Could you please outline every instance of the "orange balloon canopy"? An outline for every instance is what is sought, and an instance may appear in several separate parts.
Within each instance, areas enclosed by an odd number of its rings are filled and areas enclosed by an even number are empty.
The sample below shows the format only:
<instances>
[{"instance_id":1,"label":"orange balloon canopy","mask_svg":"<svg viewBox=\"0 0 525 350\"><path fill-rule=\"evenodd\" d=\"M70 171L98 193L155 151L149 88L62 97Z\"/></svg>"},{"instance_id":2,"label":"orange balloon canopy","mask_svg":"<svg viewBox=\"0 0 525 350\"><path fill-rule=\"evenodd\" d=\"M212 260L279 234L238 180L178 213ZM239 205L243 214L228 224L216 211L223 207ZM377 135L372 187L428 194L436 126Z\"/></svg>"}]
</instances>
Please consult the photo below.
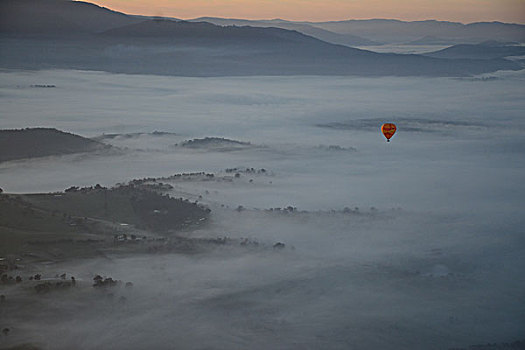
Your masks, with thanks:
<instances>
[{"instance_id":1,"label":"orange balloon canopy","mask_svg":"<svg viewBox=\"0 0 525 350\"><path fill-rule=\"evenodd\" d=\"M397 129L394 123L386 123L381 126L381 130L383 134L386 138L389 143L390 139L395 133Z\"/></svg>"}]
</instances>

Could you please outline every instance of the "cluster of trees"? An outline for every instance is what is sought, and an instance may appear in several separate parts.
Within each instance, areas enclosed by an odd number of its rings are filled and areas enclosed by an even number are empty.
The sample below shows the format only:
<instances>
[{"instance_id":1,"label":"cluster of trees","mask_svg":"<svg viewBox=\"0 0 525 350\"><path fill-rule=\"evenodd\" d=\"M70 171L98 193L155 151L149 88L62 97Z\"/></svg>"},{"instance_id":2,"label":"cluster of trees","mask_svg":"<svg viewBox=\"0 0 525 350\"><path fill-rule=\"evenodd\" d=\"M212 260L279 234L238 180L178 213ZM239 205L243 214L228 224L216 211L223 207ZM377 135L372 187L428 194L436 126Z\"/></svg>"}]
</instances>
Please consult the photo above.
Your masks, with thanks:
<instances>
[{"instance_id":1,"label":"cluster of trees","mask_svg":"<svg viewBox=\"0 0 525 350\"><path fill-rule=\"evenodd\" d=\"M252 167L250 168L229 168L225 169L225 172L228 173L237 173L256 174L267 174L267 170L263 168L259 169L256 169Z\"/></svg>"},{"instance_id":2,"label":"cluster of trees","mask_svg":"<svg viewBox=\"0 0 525 350\"><path fill-rule=\"evenodd\" d=\"M101 184L97 184L94 186L86 187L82 187L72 186L63 191L67 193L78 192L82 192L84 193L95 190L106 190L109 188L99 185Z\"/></svg>"},{"instance_id":3,"label":"cluster of trees","mask_svg":"<svg viewBox=\"0 0 525 350\"><path fill-rule=\"evenodd\" d=\"M277 207L273 208L270 208L265 211L274 212L284 212L288 213L297 212L297 208L292 206L288 206L284 208Z\"/></svg>"},{"instance_id":4,"label":"cluster of trees","mask_svg":"<svg viewBox=\"0 0 525 350\"><path fill-rule=\"evenodd\" d=\"M293 206L287 206L282 208L280 207L276 207L265 209L263 211L269 212L282 213L286 214L291 213L301 213L306 214L311 212L303 210L298 210L298 208ZM334 214L338 213L349 214L361 214L359 207L349 208L351 207L345 207L341 210L330 210L329 213ZM378 213L378 209L374 207L370 207L368 214L374 214ZM240 205L234 210L241 212L247 210L244 206ZM392 211L397 211L402 210L399 208L393 208ZM262 209L254 208L257 211ZM362 212L365 213L367 212Z\"/></svg>"}]
</instances>

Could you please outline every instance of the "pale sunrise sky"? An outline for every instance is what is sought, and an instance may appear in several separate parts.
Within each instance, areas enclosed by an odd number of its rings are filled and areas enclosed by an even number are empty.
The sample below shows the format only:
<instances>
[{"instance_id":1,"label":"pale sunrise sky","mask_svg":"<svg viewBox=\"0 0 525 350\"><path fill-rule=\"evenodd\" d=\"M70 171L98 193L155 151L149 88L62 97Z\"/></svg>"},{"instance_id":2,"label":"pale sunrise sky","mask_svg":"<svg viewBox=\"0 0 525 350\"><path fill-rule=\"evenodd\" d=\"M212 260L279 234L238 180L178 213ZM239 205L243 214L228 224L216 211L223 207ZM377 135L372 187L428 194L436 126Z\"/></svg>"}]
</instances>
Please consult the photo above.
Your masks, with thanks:
<instances>
[{"instance_id":1,"label":"pale sunrise sky","mask_svg":"<svg viewBox=\"0 0 525 350\"><path fill-rule=\"evenodd\" d=\"M137 14L174 17L187 19L205 16L252 19L264 19L279 18L293 20L322 21L352 19L383 18L392 18L404 20L415 20L432 19L454 21L466 23L481 21L497 21L519 23L525 23L525 0L94 0L95 4L130 14Z\"/></svg>"}]
</instances>

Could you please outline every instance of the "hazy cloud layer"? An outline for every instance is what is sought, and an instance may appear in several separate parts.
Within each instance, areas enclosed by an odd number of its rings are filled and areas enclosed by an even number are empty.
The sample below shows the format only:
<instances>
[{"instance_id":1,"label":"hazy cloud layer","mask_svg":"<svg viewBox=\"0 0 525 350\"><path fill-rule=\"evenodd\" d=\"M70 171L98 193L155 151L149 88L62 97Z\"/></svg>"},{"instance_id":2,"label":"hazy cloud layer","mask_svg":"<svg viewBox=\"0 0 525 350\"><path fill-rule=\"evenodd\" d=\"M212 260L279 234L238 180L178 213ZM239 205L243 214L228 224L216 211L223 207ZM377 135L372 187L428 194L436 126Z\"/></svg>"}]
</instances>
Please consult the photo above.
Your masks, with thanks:
<instances>
[{"instance_id":1,"label":"hazy cloud layer","mask_svg":"<svg viewBox=\"0 0 525 350\"><path fill-rule=\"evenodd\" d=\"M140 153L106 157L82 156L55 159L58 163L41 160L2 165L2 185L9 191L57 190L73 185L101 182L107 185L137 176L163 176L182 171L217 171L236 166L265 167L284 177L283 181L301 187L304 181L309 191L322 193L321 199L300 201L303 191L292 190L291 204L308 208L341 207L344 203L381 206L445 207L465 200L462 190L482 198L494 188L508 186L509 193L517 193L522 186L517 180L524 159L519 156L510 163L509 158L523 151L523 139L520 133L523 121L520 117L523 107L523 79L521 74L508 74L497 80L477 80L384 78L380 79L306 77L286 78L273 77L251 78L183 78L119 75L91 72L48 71L36 73L2 73L2 128L50 126L88 136L119 133L149 133L156 131L175 133L161 136L143 134L133 138L113 138L106 141L120 147L127 147ZM186 140L203 137L223 137L251 143L261 147L240 152L222 154L170 147ZM385 144L378 130L383 121L397 122L399 130L391 144ZM319 145L355 148L357 152L330 152ZM23 178L12 176L20 167L30 170ZM56 88L31 88L35 84L55 84ZM153 158L143 150L157 150ZM483 201L476 200L473 204L483 206ZM326 201L322 206L315 205L319 200ZM423 188L429 195L420 196Z\"/></svg>"},{"instance_id":2,"label":"hazy cloud layer","mask_svg":"<svg viewBox=\"0 0 525 350\"><path fill-rule=\"evenodd\" d=\"M0 186L7 192L57 191L73 185L112 184L140 177L165 176L180 172L207 171L219 174L214 181L168 181L175 187L170 194L204 202L212 207L210 225L188 236L246 238L259 242L259 247L226 246L191 256L172 254L90 260L52 267L78 276L80 288L58 298L43 296L42 306L20 310L8 316L13 328L11 342L32 340L58 349L111 347L117 349L168 348L201 349L348 349L415 348L436 349L519 340L524 326L523 229L524 168L524 73L500 73L496 79L350 78L328 77L188 78L119 75L91 72L47 71L0 73L1 128L49 126L97 138L121 148L123 152L71 155L0 164ZM207 137L222 137L249 143L253 146L237 150L173 147L183 141ZM121 289L111 298L88 287L96 272L134 283L133 290ZM378 130L383 121L395 122L399 130L388 144ZM223 170L235 167L266 168L265 174L242 173L238 179ZM285 214L261 210L290 205L310 213ZM286 248L278 252L270 247L276 242L285 242ZM57 88L32 88L33 84L54 84ZM22 302L25 295L7 295ZM233 209L241 205L249 210L238 212ZM231 176L231 181L219 181L222 176ZM354 210L343 214L344 206Z\"/></svg>"}]
</instances>

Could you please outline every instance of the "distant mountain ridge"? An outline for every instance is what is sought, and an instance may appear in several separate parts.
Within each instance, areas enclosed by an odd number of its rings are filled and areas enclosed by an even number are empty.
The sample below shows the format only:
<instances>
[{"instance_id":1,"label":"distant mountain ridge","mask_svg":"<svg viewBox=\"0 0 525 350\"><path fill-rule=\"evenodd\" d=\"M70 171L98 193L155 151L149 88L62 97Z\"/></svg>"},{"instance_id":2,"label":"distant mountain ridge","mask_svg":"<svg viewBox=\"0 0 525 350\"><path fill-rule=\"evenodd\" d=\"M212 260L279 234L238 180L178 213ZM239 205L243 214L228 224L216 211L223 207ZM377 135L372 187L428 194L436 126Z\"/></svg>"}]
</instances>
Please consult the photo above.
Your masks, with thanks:
<instances>
[{"instance_id":1,"label":"distant mountain ridge","mask_svg":"<svg viewBox=\"0 0 525 350\"><path fill-rule=\"evenodd\" d=\"M191 21L205 21L221 25L235 25L272 26L287 29L293 29L301 32L332 43L354 46L367 46L392 43L404 43L422 41L432 39L442 44L477 43L488 40L525 42L525 25L499 22L477 22L466 24L455 22L431 20L417 21L405 21L390 19L350 20L322 22L289 21L280 19L268 20L248 20L206 17L201 17Z\"/></svg>"},{"instance_id":2,"label":"distant mountain ridge","mask_svg":"<svg viewBox=\"0 0 525 350\"><path fill-rule=\"evenodd\" d=\"M478 22L467 24L455 22L431 20L417 21L407 22L398 20L384 19L371 19L369 20L354 20L323 22L305 22L336 33L345 34L350 33L354 35L362 36L371 40L388 43L402 43L417 40L426 37L436 37L443 39L451 40L452 42L477 43L488 40L525 42L525 25L499 22Z\"/></svg>"},{"instance_id":3,"label":"distant mountain ridge","mask_svg":"<svg viewBox=\"0 0 525 350\"><path fill-rule=\"evenodd\" d=\"M318 40L295 31L291 31L278 28L260 28L247 26L243 27L231 26L219 26L206 22L175 21L164 19L154 19L128 25L111 29L99 34L105 37L138 38L152 38L172 40L188 40L188 39L205 41L215 40L242 41L247 40L251 41L256 40L258 44L267 41L276 41L281 40L295 42L309 43L314 42L318 43Z\"/></svg>"},{"instance_id":4,"label":"distant mountain ridge","mask_svg":"<svg viewBox=\"0 0 525 350\"><path fill-rule=\"evenodd\" d=\"M8 20L0 25L0 67L11 69L69 69L96 70L122 73L191 76L287 75L302 75L417 76L461 76L485 73L503 69L514 70L523 68L519 63L498 59L493 60L477 59L446 60L438 58L415 55L381 54L326 42L295 30L272 27L240 26L221 26L205 22L178 21L162 18L149 19L142 17L130 16L87 3L62 0L2 0L0 4L1 16ZM38 14L33 6L38 3ZM275 20L276 24L285 21Z\"/></svg>"},{"instance_id":5,"label":"distant mountain ridge","mask_svg":"<svg viewBox=\"0 0 525 350\"><path fill-rule=\"evenodd\" d=\"M332 32L315 26L315 25L283 20L254 20L232 19L209 17L203 17L189 20L189 21L196 22L202 21L211 23L222 26L227 25L263 27L272 27L298 31L302 33L330 43L351 46L361 46L378 45L379 43L365 38L350 34L343 34Z\"/></svg>"},{"instance_id":6,"label":"distant mountain ridge","mask_svg":"<svg viewBox=\"0 0 525 350\"><path fill-rule=\"evenodd\" d=\"M292 21L280 19L254 20L208 17L201 17L187 21L198 22L206 22L223 26L232 26L273 27L297 31L331 43L349 46L367 46L385 43L402 43L435 38L441 43L459 44L464 43L478 43L488 40L525 42L525 25L496 22L479 22L464 24L456 22L429 20L411 22L389 19L352 20L322 22ZM126 15L88 2L64 0L0 0L0 33L27 33L40 34L44 32L65 33L96 33L123 26L141 22L153 18L149 16ZM176 18L163 18L177 20Z\"/></svg>"}]
</instances>

